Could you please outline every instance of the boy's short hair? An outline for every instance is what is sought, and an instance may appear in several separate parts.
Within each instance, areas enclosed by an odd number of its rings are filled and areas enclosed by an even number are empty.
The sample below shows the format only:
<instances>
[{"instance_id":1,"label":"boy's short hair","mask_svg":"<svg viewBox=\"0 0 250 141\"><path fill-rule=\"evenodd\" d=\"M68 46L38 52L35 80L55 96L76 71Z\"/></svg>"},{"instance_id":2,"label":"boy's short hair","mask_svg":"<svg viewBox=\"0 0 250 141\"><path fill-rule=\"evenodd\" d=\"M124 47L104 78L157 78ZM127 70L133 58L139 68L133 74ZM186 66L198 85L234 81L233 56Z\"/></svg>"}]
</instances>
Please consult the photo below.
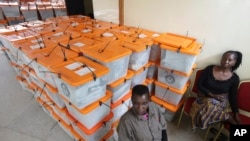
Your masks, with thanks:
<instances>
[{"instance_id":1,"label":"boy's short hair","mask_svg":"<svg viewBox=\"0 0 250 141\"><path fill-rule=\"evenodd\" d=\"M141 96L146 94L149 98L149 90L147 86L140 84L135 86L134 86L132 90L132 99L134 95L136 95Z\"/></svg>"}]
</instances>

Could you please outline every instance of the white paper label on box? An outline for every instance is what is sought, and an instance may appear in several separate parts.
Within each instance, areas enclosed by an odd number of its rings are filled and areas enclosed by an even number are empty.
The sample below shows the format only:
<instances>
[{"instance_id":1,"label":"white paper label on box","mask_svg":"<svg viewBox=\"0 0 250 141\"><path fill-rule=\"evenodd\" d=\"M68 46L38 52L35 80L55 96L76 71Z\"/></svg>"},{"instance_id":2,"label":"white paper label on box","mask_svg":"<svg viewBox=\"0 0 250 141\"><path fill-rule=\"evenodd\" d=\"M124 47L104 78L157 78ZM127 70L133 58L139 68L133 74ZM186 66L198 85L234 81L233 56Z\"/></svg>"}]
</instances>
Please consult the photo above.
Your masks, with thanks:
<instances>
[{"instance_id":1,"label":"white paper label on box","mask_svg":"<svg viewBox=\"0 0 250 141\"><path fill-rule=\"evenodd\" d=\"M93 31L90 29L86 29L82 30L83 33L87 33Z\"/></svg>"},{"instance_id":2,"label":"white paper label on box","mask_svg":"<svg viewBox=\"0 0 250 141\"><path fill-rule=\"evenodd\" d=\"M57 33L52 35L55 36L59 36L63 35L63 32L59 32Z\"/></svg>"},{"instance_id":3,"label":"white paper label on box","mask_svg":"<svg viewBox=\"0 0 250 141\"><path fill-rule=\"evenodd\" d=\"M152 35L152 37L156 37L160 36L160 35L156 33Z\"/></svg>"},{"instance_id":4,"label":"white paper label on box","mask_svg":"<svg viewBox=\"0 0 250 141\"><path fill-rule=\"evenodd\" d=\"M90 73L91 71L95 71L95 69L92 68L90 68L91 67L87 68L87 67L83 68L82 69L75 71L76 74L80 75L80 76L86 75L87 73ZM89 69L91 69L89 70ZM92 70L90 71L90 70Z\"/></svg>"},{"instance_id":5,"label":"white paper label on box","mask_svg":"<svg viewBox=\"0 0 250 141\"><path fill-rule=\"evenodd\" d=\"M37 44L29 47L32 49L37 49L41 47L41 48L44 47L44 44L40 43L42 44Z\"/></svg>"},{"instance_id":6,"label":"white paper label on box","mask_svg":"<svg viewBox=\"0 0 250 141\"><path fill-rule=\"evenodd\" d=\"M75 42L77 43L72 44L78 47L82 47L86 45L85 44L80 42Z\"/></svg>"},{"instance_id":7,"label":"white paper label on box","mask_svg":"<svg viewBox=\"0 0 250 141\"><path fill-rule=\"evenodd\" d=\"M41 27L37 27L36 30L43 30L45 28Z\"/></svg>"},{"instance_id":8,"label":"white paper label on box","mask_svg":"<svg viewBox=\"0 0 250 141\"><path fill-rule=\"evenodd\" d=\"M140 38L144 38L148 36L144 34L140 34L139 37Z\"/></svg>"},{"instance_id":9,"label":"white paper label on box","mask_svg":"<svg viewBox=\"0 0 250 141\"><path fill-rule=\"evenodd\" d=\"M127 34L129 34L131 32L123 30L120 32Z\"/></svg>"},{"instance_id":10,"label":"white paper label on box","mask_svg":"<svg viewBox=\"0 0 250 141\"><path fill-rule=\"evenodd\" d=\"M76 62L72 63L64 67L70 70L73 70L80 67L81 66L83 65L79 62Z\"/></svg>"},{"instance_id":11,"label":"white paper label on box","mask_svg":"<svg viewBox=\"0 0 250 141\"><path fill-rule=\"evenodd\" d=\"M112 33L106 32L102 34L104 35L102 36L106 37L110 37L114 36Z\"/></svg>"}]
</instances>

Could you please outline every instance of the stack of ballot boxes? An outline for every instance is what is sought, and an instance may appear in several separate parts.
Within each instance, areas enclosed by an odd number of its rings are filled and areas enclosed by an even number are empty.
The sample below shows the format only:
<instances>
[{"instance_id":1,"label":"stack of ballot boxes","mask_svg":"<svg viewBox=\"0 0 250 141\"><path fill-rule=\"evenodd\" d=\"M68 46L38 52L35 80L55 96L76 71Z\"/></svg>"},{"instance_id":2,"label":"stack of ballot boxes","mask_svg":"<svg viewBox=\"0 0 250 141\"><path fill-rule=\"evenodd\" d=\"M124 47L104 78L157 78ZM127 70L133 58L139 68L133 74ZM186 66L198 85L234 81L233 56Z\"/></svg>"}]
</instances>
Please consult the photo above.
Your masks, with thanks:
<instances>
[{"instance_id":1,"label":"stack of ballot boxes","mask_svg":"<svg viewBox=\"0 0 250 141\"><path fill-rule=\"evenodd\" d=\"M201 44L197 43L196 39L194 38L179 35L170 33L163 33L158 37L154 38L154 44L160 46L160 61L157 68L157 79L155 82L155 87L154 96L152 96L153 101L159 105L165 107L165 111L169 121L173 120L175 113L183 103L183 97L187 90L189 85L189 78L193 71L196 66L195 61L200 52L201 48Z\"/></svg>"},{"instance_id":2,"label":"stack of ballot boxes","mask_svg":"<svg viewBox=\"0 0 250 141\"><path fill-rule=\"evenodd\" d=\"M66 16L53 18L49 18L45 21L35 21L16 26L1 33L0 37L2 45L10 59L10 63L17 73L17 80L23 88L33 94L34 99L38 102L46 113L55 120L66 133L74 139L84 141L90 140L99 141L116 140L117 136L116 129L120 119L132 106L131 97L132 95L131 90L135 85L142 84L148 86L152 101L159 105L169 121L172 120L176 112L183 103L183 96L187 90L189 85L189 78L196 66L195 61L200 52L201 46L194 38L168 33L161 34L137 27L123 26L108 22L91 19L85 16L77 15L73 16Z\"/></svg>"}]
</instances>

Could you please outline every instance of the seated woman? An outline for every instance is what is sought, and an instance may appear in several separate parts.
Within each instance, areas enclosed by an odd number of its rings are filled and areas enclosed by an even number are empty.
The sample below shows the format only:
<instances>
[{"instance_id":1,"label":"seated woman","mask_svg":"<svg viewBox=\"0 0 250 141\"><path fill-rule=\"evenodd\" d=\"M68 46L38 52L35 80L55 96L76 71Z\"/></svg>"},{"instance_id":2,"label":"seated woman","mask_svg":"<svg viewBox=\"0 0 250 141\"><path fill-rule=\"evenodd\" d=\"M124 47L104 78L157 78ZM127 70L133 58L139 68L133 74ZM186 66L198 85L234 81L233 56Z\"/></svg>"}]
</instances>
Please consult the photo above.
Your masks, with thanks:
<instances>
[{"instance_id":1,"label":"seated woman","mask_svg":"<svg viewBox=\"0 0 250 141\"><path fill-rule=\"evenodd\" d=\"M198 80L198 88L199 92L197 100L193 103L191 108L190 113L192 120L192 128L194 129L198 128L205 129L211 124L217 122L228 120L231 124L239 124L240 122L239 116L238 114L237 93L239 82L240 81L238 75L234 71L238 68L242 61L242 54L238 51L228 51L223 54L221 60L220 65L211 65L206 67L203 71L201 75ZM227 104L229 101L233 115L233 117L230 116L228 112L226 112Z\"/></svg>"}]
</instances>

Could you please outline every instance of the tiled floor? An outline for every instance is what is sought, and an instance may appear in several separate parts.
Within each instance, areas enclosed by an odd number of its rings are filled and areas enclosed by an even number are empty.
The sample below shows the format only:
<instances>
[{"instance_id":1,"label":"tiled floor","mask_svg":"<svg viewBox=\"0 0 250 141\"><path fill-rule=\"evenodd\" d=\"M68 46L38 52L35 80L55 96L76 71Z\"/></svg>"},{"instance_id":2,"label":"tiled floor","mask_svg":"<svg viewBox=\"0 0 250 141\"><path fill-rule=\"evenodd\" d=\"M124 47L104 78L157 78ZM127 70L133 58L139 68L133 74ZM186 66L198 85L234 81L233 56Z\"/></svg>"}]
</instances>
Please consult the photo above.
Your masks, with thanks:
<instances>
[{"instance_id":1,"label":"tiled floor","mask_svg":"<svg viewBox=\"0 0 250 141\"><path fill-rule=\"evenodd\" d=\"M66 134L57 123L57 122L47 115L42 109L39 105L34 99L32 95L26 91L22 89L21 85L16 81L16 73L13 68L9 65L4 53L0 51L0 100L0 140L3 141L73 141L73 139ZM204 131L197 131L193 133L190 127L190 120L185 115L179 130L176 127L177 117L172 122L168 122L168 135L169 141L202 141Z\"/></svg>"}]
</instances>

